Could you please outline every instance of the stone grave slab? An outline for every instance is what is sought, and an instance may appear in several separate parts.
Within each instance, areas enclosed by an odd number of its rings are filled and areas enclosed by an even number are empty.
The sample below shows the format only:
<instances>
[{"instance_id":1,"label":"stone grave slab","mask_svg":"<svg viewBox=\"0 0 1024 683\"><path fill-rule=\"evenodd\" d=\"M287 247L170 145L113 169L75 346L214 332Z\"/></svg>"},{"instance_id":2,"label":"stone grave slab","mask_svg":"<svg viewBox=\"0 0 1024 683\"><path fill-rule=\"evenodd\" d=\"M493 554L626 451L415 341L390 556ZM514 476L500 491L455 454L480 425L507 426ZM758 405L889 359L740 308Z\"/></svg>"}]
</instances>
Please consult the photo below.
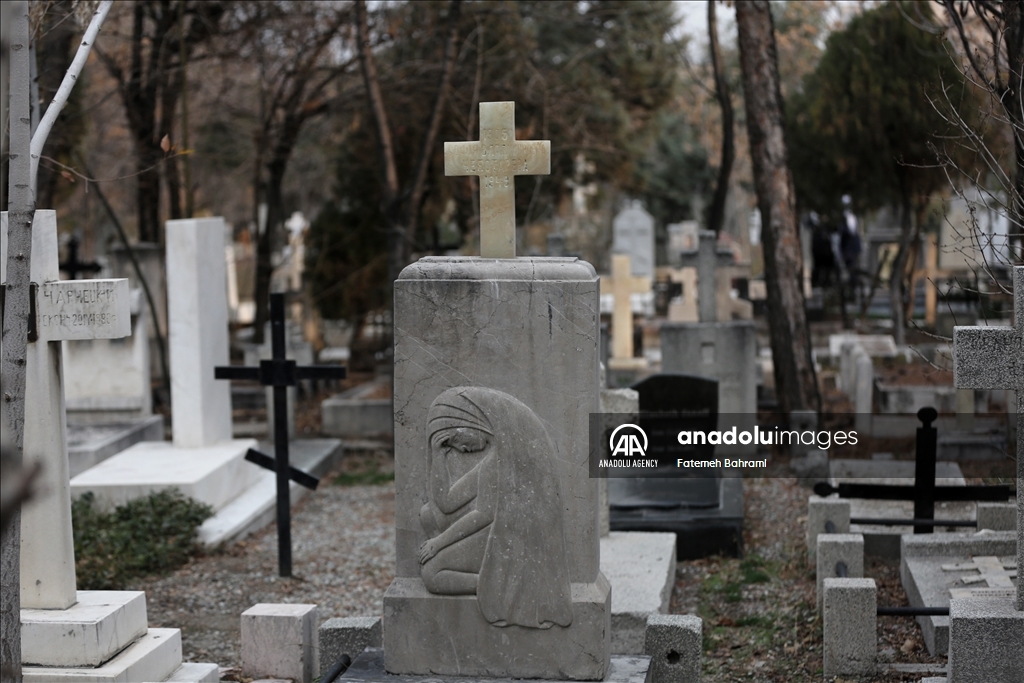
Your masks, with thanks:
<instances>
[{"instance_id":1,"label":"stone grave slab","mask_svg":"<svg viewBox=\"0 0 1024 683\"><path fill-rule=\"evenodd\" d=\"M860 346L871 357L893 357L899 353L892 335L864 335L853 333L843 333L829 335L829 354L834 358L839 358L842 352L843 345L847 343L854 343Z\"/></svg>"},{"instance_id":2,"label":"stone grave slab","mask_svg":"<svg viewBox=\"0 0 1024 683\"><path fill-rule=\"evenodd\" d=\"M74 477L91 468L110 457L125 450L135 444L144 441L162 441L164 437L163 417L159 415L151 416L132 421L123 421L95 424L69 424L67 433L69 468L70 477Z\"/></svg>"},{"instance_id":3,"label":"stone grave slab","mask_svg":"<svg viewBox=\"0 0 1024 683\"><path fill-rule=\"evenodd\" d=\"M382 376L364 384L348 389L321 402L322 427L321 432L332 437L360 438L392 435L394 427L392 399L377 397L385 390L389 396L391 377Z\"/></svg>"},{"instance_id":4,"label":"stone grave slab","mask_svg":"<svg viewBox=\"0 0 1024 683\"><path fill-rule=\"evenodd\" d=\"M829 476L831 484L848 483L911 486L914 482L915 463L911 461L881 460L856 460L836 459L829 462ZM864 535L865 554L895 560L900 558L900 540L902 535L912 533L913 526L888 526L851 524L850 532ZM876 500L850 498L850 517L855 518L899 518L912 519L914 515L914 501ZM958 520L976 519L976 502L963 502L936 501L935 506L936 529L942 530L941 519ZM936 463L936 486L966 486L966 481L957 463L943 461Z\"/></svg>"},{"instance_id":5,"label":"stone grave slab","mask_svg":"<svg viewBox=\"0 0 1024 683\"><path fill-rule=\"evenodd\" d=\"M349 668L339 681L353 681L361 683L424 683L424 677L416 675L396 675L385 670L383 649L378 648L367 648L354 660ZM644 655L612 655L607 674L603 679L603 683L652 683L651 674L651 658ZM518 679L495 677L476 677L441 675L430 675L429 680L433 683L515 683ZM548 679L553 683L569 679Z\"/></svg>"},{"instance_id":6,"label":"stone grave slab","mask_svg":"<svg viewBox=\"0 0 1024 683\"><path fill-rule=\"evenodd\" d=\"M949 607L951 598L1001 597L1010 602L1015 593L1006 565L1013 565L1016 548L1015 532L986 532L975 534L940 533L915 535L907 534L902 537L900 569L902 583L912 606ZM922 616L916 618L929 651L933 656L948 653L950 617L946 616ZM982 575L977 569L979 561L998 586L980 579Z\"/></svg>"}]
</instances>

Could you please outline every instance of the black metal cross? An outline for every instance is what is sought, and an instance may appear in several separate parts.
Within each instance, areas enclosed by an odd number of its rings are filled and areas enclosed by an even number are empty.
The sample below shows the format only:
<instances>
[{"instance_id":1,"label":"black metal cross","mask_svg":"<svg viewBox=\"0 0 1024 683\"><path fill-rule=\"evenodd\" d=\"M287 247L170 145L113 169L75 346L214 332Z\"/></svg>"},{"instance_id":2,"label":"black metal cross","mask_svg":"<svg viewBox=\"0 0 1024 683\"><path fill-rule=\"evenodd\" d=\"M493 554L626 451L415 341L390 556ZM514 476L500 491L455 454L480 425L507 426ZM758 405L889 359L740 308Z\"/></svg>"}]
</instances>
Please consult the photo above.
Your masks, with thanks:
<instances>
[{"instance_id":1,"label":"black metal cross","mask_svg":"<svg viewBox=\"0 0 1024 683\"><path fill-rule=\"evenodd\" d=\"M76 237L72 236L68 241L67 250L68 255L66 260L59 264L59 269L68 274L70 280L75 280L79 279L79 274L84 273L94 273L102 270L102 266L95 262L81 262L78 255L79 241Z\"/></svg>"},{"instance_id":2,"label":"black metal cross","mask_svg":"<svg viewBox=\"0 0 1024 683\"><path fill-rule=\"evenodd\" d=\"M270 297L270 309L272 360L261 360L258 367L219 366L215 368L215 378L259 381L263 386L273 386L275 458L250 448L245 459L267 469L273 469L276 473L277 513L277 528L279 552L279 576L290 577L292 573L289 480L314 490L320 480L289 465L287 387L296 385L298 380L319 379L345 379L346 367L321 365L297 366L295 360L286 360L285 327L285 299L283 293L272 293Z\"/></svg>"},{"instance_id":3,"label":"black metal cross","mask_svg":"<svg viewBox=\"0 0 1024 683\"><path fill-rule=\"evenodd\" d=\"M853 498L883 500L903 500L914 501L914 520L889 519L850 519L851 523L859 524L898 525L914 525L914 533L933 533L934 509L936 501L971 501L1006 502L1014 493L1008 485L937 486L935 482L937 453L937 430L932 424L939 415L934 408L926 407L916 413L923 426L916 428L915 479L913 486L846 483L833 486L826 482L820 482L814 486L814 492L821 497L836 493L842 498ZM964 520L951 523L946 520L938 520L938 526L974 526L975 523Z\"/></svg>"}]
</instances>

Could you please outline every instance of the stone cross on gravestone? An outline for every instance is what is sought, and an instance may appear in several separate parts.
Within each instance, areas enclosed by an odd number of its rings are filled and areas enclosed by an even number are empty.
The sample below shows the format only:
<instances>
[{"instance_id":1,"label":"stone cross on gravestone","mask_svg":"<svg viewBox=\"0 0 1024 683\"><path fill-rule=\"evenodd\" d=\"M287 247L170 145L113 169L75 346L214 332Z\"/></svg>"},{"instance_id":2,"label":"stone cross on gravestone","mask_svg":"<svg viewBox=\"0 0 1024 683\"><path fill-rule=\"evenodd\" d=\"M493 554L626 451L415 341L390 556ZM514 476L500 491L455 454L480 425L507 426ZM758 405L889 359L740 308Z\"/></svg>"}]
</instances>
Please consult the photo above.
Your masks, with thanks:
<instances>
[{"instance_id":1,"label":"stone cross on gravestone","mask_svg":"<svg viewBox=\"0 0 1024 683\"><path fill-rule=\"evenodd\" d=\"M515 102L481 102L479 110L480 126L480 140L475 142L444 142L445 176L465 176L474 175L480 177L480 256L487 258L512 258L516 257L514 175L546 175L550 173L550 141L520 141L515 138Z\"/></svg>"},{"instance_id":2,"label":"stone cross on gravestone","mask_svg":"<svg viewBox=\"0 0 1024 683\"><path fill-rule=\"evenodd\" d=\"M21 516L21 608L65 610L77 601L66 432L61 340L122 338L130 335L130 296L127 279L59 281L56 216L53 210L38 210L33 223L31 277L35 289L33 297L34 325L30 320L30 342L27 348L26 420L24 438L25 461L43 464L37 486L47 493L26 505ZM6 278L7 212L3 212L0 222L0 282Z\"/></svg>"},{"instance_id":3,"label":"stone cross on gravestone","mask_svg":"<svg viewBox=\"0 0 1024 683\"><path fill-rule=\"evenodd\" d=\"M1014 390L1016 395L1017 443L1016 449L1018 522L1017 563L1018 569L1024 565L1024 490L1020 487L1024 477L1024 267L1018 266L1013 268L1014 298L1014 325L1009 328L996 327L958 326L954 328L953 344L954 386L959 389L1003 389ZM1024 612L1024 581L1018 579L1016 609Z\"/></svg>"},{"instance_id":4,"label":"stone cross on gravestone","mask_svg":"<svg viewBox=\"0 0 1024 683\"><path fill-rule=\"evenodd\" d=\"M696 267L698 273L697 284L698 292L697 296L700 322L718 322L718 317L716 292L717 282L715 272L717 268L731 265L735 262L731 250L717 247L717 235L712 231L704 230L699 232L699 245L696 251L680 253L680 266L685 267Z\"/></svg>"}]
</instances>

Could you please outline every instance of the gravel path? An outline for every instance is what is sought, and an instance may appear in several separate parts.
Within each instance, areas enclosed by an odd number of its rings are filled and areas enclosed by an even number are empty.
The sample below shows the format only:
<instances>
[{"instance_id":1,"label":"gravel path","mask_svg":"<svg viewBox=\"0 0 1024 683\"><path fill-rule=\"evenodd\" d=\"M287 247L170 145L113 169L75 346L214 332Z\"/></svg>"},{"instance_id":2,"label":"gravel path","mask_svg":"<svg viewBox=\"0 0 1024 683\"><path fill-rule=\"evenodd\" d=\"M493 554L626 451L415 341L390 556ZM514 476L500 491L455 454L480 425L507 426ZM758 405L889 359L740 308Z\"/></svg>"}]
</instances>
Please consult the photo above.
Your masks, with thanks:
<instances>
[{"instance_id":1,"label":"gravel path","mask_svg":"<svg viewBox=\"0 0 1024 683\"><path fill-rule=\"evenodd\" d=\"M277 540L274 524L224 550L198 558L166 577L138 582L132 589L146 591L150 626L182 628L184 660L210 662L228 666L240 664L240 613L258 603L317 603L321 617L380 615L383 593L393 578L395 558L394 507L394 484L375 486L322 486L293 508L292 525L294 578L282 579L277 576Z\"/></svg>"}]
</instances>

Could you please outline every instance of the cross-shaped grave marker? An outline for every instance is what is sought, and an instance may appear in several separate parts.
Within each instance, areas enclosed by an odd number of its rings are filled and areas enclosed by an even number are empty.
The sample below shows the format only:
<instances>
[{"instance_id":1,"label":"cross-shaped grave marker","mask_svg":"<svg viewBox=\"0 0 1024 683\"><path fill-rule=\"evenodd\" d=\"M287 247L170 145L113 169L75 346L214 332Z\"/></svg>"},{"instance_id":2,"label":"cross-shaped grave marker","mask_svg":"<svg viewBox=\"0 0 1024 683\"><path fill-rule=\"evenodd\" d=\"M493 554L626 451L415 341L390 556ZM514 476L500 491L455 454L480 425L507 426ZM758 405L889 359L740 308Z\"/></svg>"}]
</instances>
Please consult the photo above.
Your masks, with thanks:
<instances>
[{"instance_id":1,"label":"cross-shaped grave marker","mask_svg":"<svg viewBox=\"0 0 1024 683\"><path fill-rule=\"evenodd\" d=\"M68 240L67 251L67 259L59 264L59 269L67 273L70 280L78 280L81 273L95 273L102 270L102 266L95 262L86 262L80 261L78 253L79 245L79 241L77 237L73 236Z\"/></svg>"},{"instance_id":2,"label":"cross-shaped grave marker","mask_svg":"<svg viewBox=\"0 0 1024 683\"><path fill-rule=\"evenodd\" d=\"M698 250L680 253L680 267L695 267L697 271L697 300L700 322L718 322L717 280L716 268L730 266L735 262L732 251L726 248L718 248L717 236L713 231L703 230L698 233L699 237ZM684 292L684 296L690 296Z\"/></svg>"},{"instance_id":3,"label":"cross-shaped grave marker","mask_svg":"<svg viewBox=\"0 0 1024 683\"><path fill-rule=\"evenodd\" d=\"M953 346L954 386L959 389L1006 389L1016 391L1017 445L1016 451L1017 469L1018 542L1017 547L1017 568L1024 566L1024 491L1020 488L1024 477L1024 267L1018 266L1013 268L1014 298L1014 326L1009 328L998 327L958 326L954 328ZM1024 612L1024 580L1018 579L1016 609Z\"/></svg>"},{"instance_id":4,"label":"cross-shaped grave marker","mask_svg":"<svg viewBox=\"0 0 1024 683\"><path fill-rule=\"evenodd\" d=\"M515 102L481 102L479 108L480 140L473 142L444 142L445 176L480 176L480 251L483 258L514 258L516 254L514 175L546 175L550 173L550 141L520 141L515 138Z\"/></svg>"},{"instance_id":5,"label":"cross-shaped grave marker","mask_svg":"<svg viewBox=\"0 0 1024 683\"><path fill-rule=\"evenodd\" d=\"M270 314L272 349L272 359L260 361L259 367L220 366L215 368L215 379L259 381L262 385L273 387L275 457L271 457L253 449L248 450L246 459L266 469L274 470L276 474L277 529L279 552L279 575L286 578L292 575L290 520L290 480L314 491L320 480L289 465L287 387L296 385L299 380L320 379L345 379L346 367L325 365L297 366L296 361L286 359L285 324L285 297L283 293L271 293L270 298Z\"/></svg>"},{"instance_id":6,"label":"cross-shaped grave marker","mask_svg":"<svg viewBox=\"0 0 1024 683\"><path fill-rule=\"evenodd\" d=\"M27 374L24 449L26 461L43 464L37 484L46 494L26 505L22 512L21 557L21 607L26 608L63 610L77 601L66 431L61 342L67 340L124 338L131 334L129 288L127 279L59 281L56 216L53 210L38 210L32 226L31 294L29 342L26 353ZM7 215L4 211L0 227L0 282L6 279Z\"/></svg>"},{"instance_id":7,"label":"cross-shaped grave marker","mask_svg":"<svg viewBox=\"0 0 1024 683\"><path fill-rule=\"evenodd\" d=\"M923 408L916 413L922 424L916 431L915 475L914 484L910 486L900 485L843 483L833 486L826 482L820 482L814 486L814 492L823 498L837 492L840 498L855 498L879 500L914 500L914 518L910 520L862 518L849 520L854 524L914 525L914 533L932 533L935 526L974 526L973 522L965 520L934 520L935 503L941 501L975 501L1004 502L1012 495L1009 487L998 485L936 486L937 430L932 424L939 416L935 408Z\"/></svg>"},{"instance_id":8,"label":"cross-shaped grave marker","mask_svg":"<svg viewBox=\"0 0 1024 683\"><path fill-rule=\"evenodd\" d=\"M612 254L612 274L610 278L601 276L601 285L605 292L610 289L614 298L614 306L612 318L612 351L609 365L614 368L625 369L645 364L644 359L634 359L632 293L641 294L649 292L652 286L651 278L642 276L632 276L631 271L631 258L625 254Z\"/></svg>"}]
</instances>

